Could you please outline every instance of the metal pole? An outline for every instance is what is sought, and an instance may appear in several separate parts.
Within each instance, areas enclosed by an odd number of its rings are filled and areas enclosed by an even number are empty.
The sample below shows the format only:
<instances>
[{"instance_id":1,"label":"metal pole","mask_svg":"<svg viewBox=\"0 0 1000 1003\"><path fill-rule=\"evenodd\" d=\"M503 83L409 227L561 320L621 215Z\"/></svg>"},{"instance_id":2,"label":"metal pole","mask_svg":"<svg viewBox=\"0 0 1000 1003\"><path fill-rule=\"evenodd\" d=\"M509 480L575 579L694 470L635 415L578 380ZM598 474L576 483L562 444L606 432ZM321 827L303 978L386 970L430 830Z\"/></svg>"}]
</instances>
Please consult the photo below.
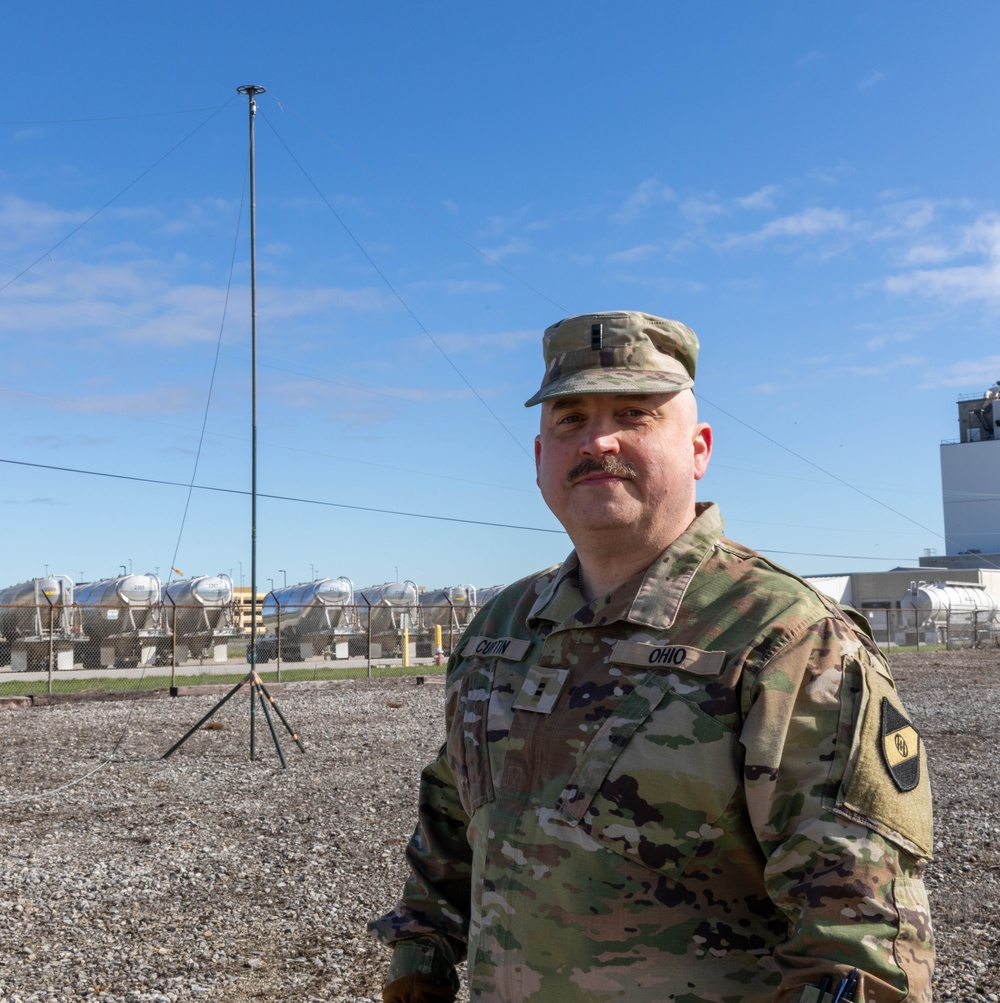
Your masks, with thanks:
<instances>
[{"instance_id":1,"label":"metal pole","mask_svg":"<svg viewBox=\"0 0 1000 1003\"><path fill-rule=\"evenodd\" d=\"M257 521L257 358L256 303L255 167L254 150L254 123L256 111L255 95L265 93L265 88L255 85L243 85L237 88L238 92L248 96L249 132L250 212L250 279L251 301L251 563L251 627L250 672L256 672L257 608L256 543ZM251 721L251 758L253 758L253 715Z\"/></svg>"},{"instance_id":2,"label":"metal pole","mask_svg":"<svg viewBox=\"0 0 1000 1003\"><path fill-rule=\"evenodd\" d=\"M176 614L176 603L167 590L167 598L171 604L173 614L171 620L171 675L170 692L172 696L177 696L177 657Z\"/></svg>"},{"instance_id":3,"label":"metal pole","mask_svg":"<svg viewBox=\"0 0 1000 1003\"><path fill-rule=\"evenodd\" d=\"M49 614L49 645L48 668L48 692L50 696L53 691L54 650L54 616L55 608L50 601Z\"/></svg>"}]
</instances>

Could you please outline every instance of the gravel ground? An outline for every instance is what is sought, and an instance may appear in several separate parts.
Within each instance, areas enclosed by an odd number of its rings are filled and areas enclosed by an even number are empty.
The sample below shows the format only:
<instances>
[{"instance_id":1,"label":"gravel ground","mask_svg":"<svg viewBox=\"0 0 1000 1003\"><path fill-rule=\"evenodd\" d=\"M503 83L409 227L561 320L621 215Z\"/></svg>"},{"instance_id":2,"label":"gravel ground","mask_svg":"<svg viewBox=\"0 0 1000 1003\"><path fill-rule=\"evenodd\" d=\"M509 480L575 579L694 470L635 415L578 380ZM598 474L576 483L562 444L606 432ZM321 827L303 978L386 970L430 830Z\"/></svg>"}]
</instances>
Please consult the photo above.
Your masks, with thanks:
<instances>
[{"instance_id":1,"label":"gravel ground","mask_svg":"<svg viewBox=\"0 0 1000 1003\"><path fill-rule=\"evenodd\" d=\"M168 761L158 757L219 699L215 696L62 705L0 712L0 1002L51 1003L95 997L107 1003L166 1003L170 1001L377 1001L386 955L365 933L366 921L392 905L403 877L402 851L412 826L417 773L441 742L443 687L432 676L424 686L398 679L284 688L274 695L308 749L303 756L286 735L282 738L289 769L281 769L264 721L258 716L258 760L249 762L248 698L242 694L224 706L212 723L222 727L199 731ZM1000 803L996 752L1000 654L975 652L893 657L893 665L905 702L926 740L934 783L938 852L928 877L939 943L938 998L957 1001L1000 999Z\"/></svg>"}]
</instances>

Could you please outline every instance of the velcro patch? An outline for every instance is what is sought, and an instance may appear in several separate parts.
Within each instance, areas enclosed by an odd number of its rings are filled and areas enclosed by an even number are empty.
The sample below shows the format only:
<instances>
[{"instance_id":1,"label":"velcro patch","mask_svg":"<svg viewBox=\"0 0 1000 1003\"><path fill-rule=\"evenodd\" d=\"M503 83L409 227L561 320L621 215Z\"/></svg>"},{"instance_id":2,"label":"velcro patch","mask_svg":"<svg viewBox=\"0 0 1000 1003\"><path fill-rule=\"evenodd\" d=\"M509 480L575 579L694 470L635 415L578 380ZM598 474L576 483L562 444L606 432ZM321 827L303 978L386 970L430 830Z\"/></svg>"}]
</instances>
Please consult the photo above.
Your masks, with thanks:
<instances>
[{"instance_id":1,"label":"velcro patch","mask_svg":"<svg viewBox=\"0 0 1000 1003\"><path fill-rule=\"evenodd\" d=\"M698 675L717 675L722 668L726 655L725 651L706 651L689 646L626 641L618 641L614 644L610 660L616 664L679 670Z\"/></svg>"},{"instance_id":2,"label":"velcro patch","mask_svg":"<svg viewBox=\"0 0 1000 1003\"><path fill-rule=\"evenodd\" d=\"M531 647L531 641L512 637L493 638L481 636L476 636L469 639L465 644L463 650L463 657L502 658L514 661L522 660Z\"/></svg>"},{"instance_id":3,"label":"velcro patch","mask_svg":"<svg viewBox=\"0 0 1000 1003\"><path fill-rule=\"evenodd\" d=\"M544 668L536 665L529 669L521 689L514 701L513 709L545 714L551 713L569 672L568 668Z\"/></svg>"},{"instance_id":4,"label":"velcro patch","mask_svg":"<svg viewBox=\"0 0 1000 1003\"><path fill-rule=\"evenodd\" d=\"M917 857L930 858L932 854L932 811L928 771L920 765L925 754L918 733L903 711L891 679L876 669L875 660L862 653L860 661L848 660L847 667L851 676L858 668L864 703L856 724L849 754L850 758L834 808L838 815L873 828ZM850 715L852 708L845 702L842 712Z\"/></svg>"},{"instance_id":5,"label":"velcro patch","mask_svg":"<svg viewBox=\"0 0 1000 1003\"><path fill-rule=\"evenodd\" d=\"M920 779L919 736L912 723L884 696L881 702L881 716L880 745L884 761L894 783L900 791L910 791L916 788Z\"/></svg>"}]
</instances>

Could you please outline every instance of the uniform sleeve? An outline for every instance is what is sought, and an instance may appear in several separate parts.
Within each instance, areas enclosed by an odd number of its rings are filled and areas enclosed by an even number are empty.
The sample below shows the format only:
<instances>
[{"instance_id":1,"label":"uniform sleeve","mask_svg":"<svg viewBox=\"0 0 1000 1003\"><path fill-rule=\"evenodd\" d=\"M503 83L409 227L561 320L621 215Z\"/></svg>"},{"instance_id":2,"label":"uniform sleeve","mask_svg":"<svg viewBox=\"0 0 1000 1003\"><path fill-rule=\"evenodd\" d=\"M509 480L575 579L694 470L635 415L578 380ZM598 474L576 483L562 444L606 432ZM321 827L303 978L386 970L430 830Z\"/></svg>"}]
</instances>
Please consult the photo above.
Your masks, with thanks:
<instances>
[{"instance_id":1,"label":"uniform sleeve","mask_svg":"<svg viewBox=\"0 0 1000 1003\"><path fill-rule=\"evenodd\" d=\"M369 924L369 929L380 941L394 949L387 981L417 973L449 976L454 979L454 967L465 957L470 905L471 852L466 836L468 819L460 803L452 774L443 747L436 760L424 769L421 776L417 826L406 850L410 871L400 900L392 911Z\"/></svg>"},{"instance_id":2,"label":"uniform sleeve","mask_svg":"<svg viewBox=\"0 0 1000 1003\"><path fill-rule=\"evenodd\" d=\"M887 667L845 622L826 617L786 644L744 680L744 783L749 813L765 862L765 882L771 899L788 919L788 938L773 954L781 977L775 1003L817 998L813 987L828 974L835 985L855 967L861 972L855 999L873 1003L930 1003L933 944L923 873L931 851L931 803L923 746L899 699Z\"/></svg>"}]
</instances>

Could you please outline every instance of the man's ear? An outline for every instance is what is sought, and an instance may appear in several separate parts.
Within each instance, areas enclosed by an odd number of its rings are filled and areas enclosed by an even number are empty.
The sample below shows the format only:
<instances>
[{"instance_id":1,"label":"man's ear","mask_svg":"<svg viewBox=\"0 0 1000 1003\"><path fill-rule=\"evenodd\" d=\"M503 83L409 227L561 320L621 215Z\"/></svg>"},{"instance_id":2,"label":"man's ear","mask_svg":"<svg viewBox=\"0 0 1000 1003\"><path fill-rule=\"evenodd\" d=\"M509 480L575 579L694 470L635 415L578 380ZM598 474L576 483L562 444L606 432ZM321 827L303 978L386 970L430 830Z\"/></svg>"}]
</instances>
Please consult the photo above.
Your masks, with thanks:
<instances>
[{"instance_id":1,"label":"man's ear","mask_svg":"<svg viewBox=\"0 0 1000 1003\"><path fill-rule=\"evenodd\" d=\"M541 448L542 450L540 435L536 435L534 442L534 454L536 470L536 484L539 484L539 470L541 454Z\"/></svg>"},{"instance_id":2,"label":"man's ear","mask_svg":"<svg viewBox=\"0 0 1000 1003\"><path fill-rule=\"evenodd\" d=\"M713 437L711 426L706 423L699 423L695 428L693 437L694 457L694 474L695 480L699 480L705 475L712 451Z\"/></svg>"}]
</instances>

